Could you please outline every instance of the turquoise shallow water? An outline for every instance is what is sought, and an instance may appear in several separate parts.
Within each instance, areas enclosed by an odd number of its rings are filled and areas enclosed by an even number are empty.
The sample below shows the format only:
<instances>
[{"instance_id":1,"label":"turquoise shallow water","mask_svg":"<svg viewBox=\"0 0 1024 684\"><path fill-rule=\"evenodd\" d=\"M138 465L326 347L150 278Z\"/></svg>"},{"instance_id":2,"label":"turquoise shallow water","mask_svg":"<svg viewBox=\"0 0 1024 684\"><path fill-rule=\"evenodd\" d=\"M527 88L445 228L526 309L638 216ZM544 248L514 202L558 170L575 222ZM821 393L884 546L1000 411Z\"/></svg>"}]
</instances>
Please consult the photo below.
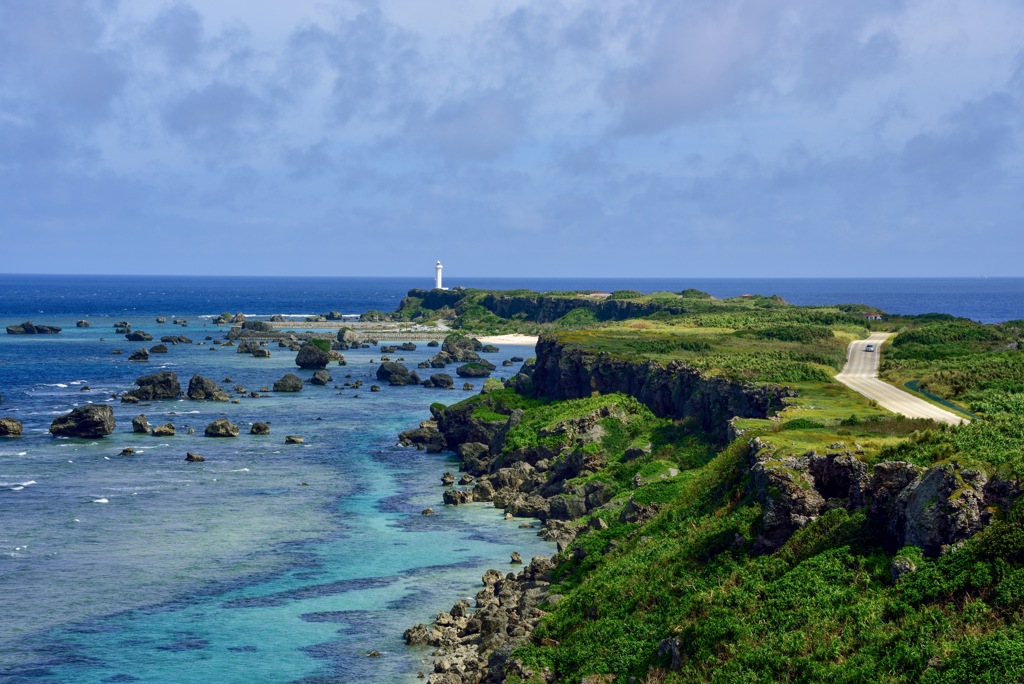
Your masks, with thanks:
<instances>
[{"instance_id":1,"label":"turquoise shallow water","mask_svg":"<svg viewBox=\"0 0 1024 684\"><path fill-rule=\"evenodd\" d=\"M447 509L441 503L440 474L456 467L451 455L430 455L396 445L396 434L426 418L430 401L455 402L467 393L410 387L368 392L378 357L375 350L347 351L348 366L330 368L335 384L233 404L167 400L144 405L122 405L110 395L131 388L135 377L165 369L177 372L183 387L194 372L251 390L270 385L285 372L311 375L294 367L294 353L272 347L272 358L262 360L205 345L179 345L145 363L127 362L127 352L136 347L105 327L74 328L74 316L43 319L66 328L58 337L0 337L0 413L23 421L26 436L0 442L0 682L223 682L412 681L430 654L403 645L401 631L479 590L481 573L491 566L507 572L512 549L526 557L554 552L551 546L486 504ZM96 440L53 439L46 431L53 417L86 402L106 402L116 411L115 434ZM223 332L195 320L185 329L140 318L132 322L156 336L184 333L197 342ZM132 416L145 412L151 425L173 422L179 433L168 439L130 433ZM242 428L238 439L202 437L204 425L225 416ZM499 361L533 350L507 347L492 356L501 377L515 371ZM423 344L403 356L410 366L434 352ZM256 419L271 423L269 437L246 434ZM350 375L367 383L360 391L335 388ZM203 453L205 463L185 463L186 451ZM286 433L305 437L303 445L284 445ZM419 515L429 505L439 512L435 517ZM117 455L130 445L134 456Z\"/></svg>"}]
</instances>

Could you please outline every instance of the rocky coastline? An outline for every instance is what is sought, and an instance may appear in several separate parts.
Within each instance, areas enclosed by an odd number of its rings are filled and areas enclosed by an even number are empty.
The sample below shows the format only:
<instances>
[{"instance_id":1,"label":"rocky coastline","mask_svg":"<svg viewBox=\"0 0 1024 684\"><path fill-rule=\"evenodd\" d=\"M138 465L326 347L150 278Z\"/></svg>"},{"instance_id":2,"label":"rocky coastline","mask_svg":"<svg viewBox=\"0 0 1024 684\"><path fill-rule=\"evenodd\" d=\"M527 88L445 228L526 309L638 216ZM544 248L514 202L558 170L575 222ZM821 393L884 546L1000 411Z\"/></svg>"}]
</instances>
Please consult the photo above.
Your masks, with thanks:
<instances>
[{"instance_id":1,"label":"rocky coastline","mask_svg":"<svg viewBox=\"0 0 1024 684\"><path fill-rule=\"evenodd\" d=\"M570 481L606 466L603 458L584 449L603 434L602 422L609 418L628 423L628 412L613 404L564 422L545 432L548 441L523 449L506 449L509 432L524 418L521 410L508 411L501 403L488 401L487 390L475 404L431 407L432 418L398 436L401 444L433 452L452 450L458 454L463 475L459 480L446 473L443 498L446 506L488 501L510 518L540 519L539 536L556 543L559 556L535 559L519 574L487 571L473 613L465 600L439 615L430 626L418 624L405 632L407 644L434 646L433 672L426 679L432 684L500 682L513 673L523 678L537 675L552 682L552 672L528 672L510 654L528 640L543 613L543 605L559 599L548 594L551 572L580 532L608 526L596 515L617 493L598 479L581 486ZM782 406L789 389L753 385L703 377L683 364L631 363L561 345L553 335L540 338L536 360L529 360L505 385L521 393L556 400L589 397L592 391L628 394L649 407L656 415L695 419L723 443L733 436L731 419L737 415L763 417ZM642 523L657 514L657 506L638 503L631 497L619 515L623 522ZM488 408L481 418L480 406Z\"/></svg>"},{"instance_id":2,"label":"rocky coastline","mask_svg":"<svg viewBox=\"0 0 1024 684\"><path fill-rule=\"evenodd\" d=\"M555 673L531 671L511 655L516 648L528 642L545 609L561 597L548 594L552 575L560 563L585 558L585 551L572 545L580 533L608 526L600 515L616 493L596 479L580 487L575 478L600 470L607 463L584 447L600 438L602 420L630 421L629 413L614 403L546 429L542 442L527 448L508 448L508 435L523 420L523 410L507 410L502 403L489 401L486 391L477 402L431 407L432 418L399 435L400 443L433 452L452 450L458 454L462 478L446 473L445 505L490 502L507 516L541 520L540 536L557 544L557 556L535 559L519 574L487 571L474 610L463 600L428 625L416 625L404 633L407 643L433 646L433 671L426 680L433 684L501 682L511 675L530 681L555 681ZM799 456L779 455L771 445L754 436L745 440L746 497L763 506L762 526L751 547L754 553L773 553L796 533L833 509L864 510L893 551L907 545L918 546L926 557L936 557L949 552L994 521L996 511L1009 510L1024 490L1020 480L946 462L926 468L902 461L863 462L859 445L839 442ZM719 447L744 437L734 427L734 416L765 418L783 406L790 389L706 378L682 364L632 363L565 345L550 335L539 340L536 361L531 360L504 385L524 394L553 400L576 399L619 392L637 399L658 416L696 420ZM619 521L642 523L658 514L658 506L641 504L631 495L619 514ZM893 577L915 570L899 557L893 561Z\"/></svg>"}]
</instances>

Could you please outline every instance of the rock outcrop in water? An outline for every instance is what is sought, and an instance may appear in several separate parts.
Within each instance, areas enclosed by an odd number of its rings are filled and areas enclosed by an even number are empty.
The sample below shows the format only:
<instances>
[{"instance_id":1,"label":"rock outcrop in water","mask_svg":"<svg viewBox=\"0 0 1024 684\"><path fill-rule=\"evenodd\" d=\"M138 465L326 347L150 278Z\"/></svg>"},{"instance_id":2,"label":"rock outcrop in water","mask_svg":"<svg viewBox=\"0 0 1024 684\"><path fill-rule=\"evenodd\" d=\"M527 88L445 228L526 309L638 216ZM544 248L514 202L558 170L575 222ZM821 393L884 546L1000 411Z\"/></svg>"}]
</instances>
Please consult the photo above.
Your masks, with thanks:
<instances>
[{"instance_id":1,"label":"rock outcrop in water","mask_svg":"<svg viewBox=\"0 0 1024 684\"><path fill-rule=\"evenodd\" d=\"M112 433L115 427L115 420L113 412L110 406L93 404L76 408L69 413L54 420L49 429L50 433L55 437L70 437L93 438L103 437Z\"/></svg>"},{"instance_id":2,"label":"rock outcrop in water","mask_svg":"<svg viewBox=\"0 0 1024 684\"><path fill-rule=\"evenodd\" d=\"M206 426L204 433L208 437L237 437L239 433L238 426L223 418L214 421Z\"/></svg>"},{"instance_id":3,"label":"rock outcrop in water","mask_svg":"<svg viewBox=\"0 0 1024 684\"><path fill-rule=\"evenodd\" d=\"M197 374L190 379L187 395L189 399L196 400L227 401L231 398L216 382Z\"/></svg>"},{"instance_id":4,"label":"rock outcrop in water","mask_svg":"<svg viewBox=\"0 0 1024 684\"><path fill-rule=\"evenodd\" d=\"M420 384L420 379L415 371L411 371L403 365L395 362L385 361L378 368L376 372L376 377L378 380L385 381L394 386L403 386L413 384Z\"/></svg>"},{"instance_id":5,"label":"rock outcrop in water","mask_svg":"<svg viewBox=\"0 0 1024 684\"><path fill-rule=\"evenodd\" d=\"M0 418L0 437L18 437L22 435L23 427L21 422L11 417Z\"/></svg>"},{"instance_id":6,"label":"rock outcrop in water","mask_svg":"<svg viewBox=\"0 0 1024 684\"><path fill-rule=\"evenodd\" d=\"M34 325L31 321L27 321L21 324L8 326L6 329L8 334L56 334L61 332L62 328L56 326L38 325Z\"/></svg>"},{"instance_id":7,"label":"rock outcrop in water","mask_svg":"<svg viewBox=\"0 0 1024 684\"><path fill-rule=\"evenodd\" d=\"M278 392L298 392L302 390L303 383L301 378L292 373L287 373L273 384L273 391Z\"/></svg>"},{"instance_id":8,"label":"rock outcrop in water","mask_svg":"<svg viewBox=\"0 0 1024 684\"><path fill-rule=\"evenodd\" d=\"M331 359L330 354L311 343L307 343L301 347L296 357L295 362L300 368L315 369L323 369L330 363Z\"/></svg>"},{"instance_id":9,"label":"rock outcrop in water","mask_svg":"<svg viewBox=\"0 0 1024 684\"><path fill-rule=\"evenodd\" d=\"M130 400L141 401L147 401L159 399L177 399L181 394L181 389L176 372L165 371L140 377L135 382L139 387L126 393L122 399L127 396Z\"/></svg>"}]
</instances>

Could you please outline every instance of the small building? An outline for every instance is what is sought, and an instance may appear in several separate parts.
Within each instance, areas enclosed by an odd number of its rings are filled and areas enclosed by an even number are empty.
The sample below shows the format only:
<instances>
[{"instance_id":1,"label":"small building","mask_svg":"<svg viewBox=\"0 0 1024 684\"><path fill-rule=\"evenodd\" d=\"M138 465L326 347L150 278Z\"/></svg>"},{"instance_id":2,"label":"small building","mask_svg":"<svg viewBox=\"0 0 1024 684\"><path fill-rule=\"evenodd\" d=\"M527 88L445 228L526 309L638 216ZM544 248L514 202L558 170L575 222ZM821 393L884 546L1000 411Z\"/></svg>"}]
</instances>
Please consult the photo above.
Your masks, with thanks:
<instances>
[{"instance_id":1,"label":"small building","mask_svg":"<svg viewBox=\"0 0 1024 684\"><path fill-rule=\"evenodd\" d=\"M879 321L883 319L882 314L875 312L868 312L863 314L863 316L866 320Z\"/></svg>"}]
</instances>

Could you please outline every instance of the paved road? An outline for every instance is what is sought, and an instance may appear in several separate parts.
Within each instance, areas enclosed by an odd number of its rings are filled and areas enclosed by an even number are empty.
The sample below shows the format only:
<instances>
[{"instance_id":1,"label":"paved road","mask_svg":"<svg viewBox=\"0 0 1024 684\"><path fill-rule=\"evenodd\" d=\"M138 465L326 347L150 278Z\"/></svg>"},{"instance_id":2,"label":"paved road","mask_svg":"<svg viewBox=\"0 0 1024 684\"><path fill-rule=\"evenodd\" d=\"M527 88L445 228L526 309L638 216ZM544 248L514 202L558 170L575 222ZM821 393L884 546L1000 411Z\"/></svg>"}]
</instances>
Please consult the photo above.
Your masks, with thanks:
<instances>
[{"instance_id":1,"label":"paved road","mask_svg":"<svg viewBox=\"0 0 1024 684\"><path fill-rule=\"evenodd\" d=\"M852 342L848 348L848 361L842 372L835 377L840 382L867 397L876 401L887 410L910 417L930 418L937 421L953 424L970 421L953 413L927 402L920 398L886 383L878 379L878 372L881 346L891 333L871 333L870 338ZM874 346L874 352L864 351L869 344Z\"/></svg>"}]
</instances>

